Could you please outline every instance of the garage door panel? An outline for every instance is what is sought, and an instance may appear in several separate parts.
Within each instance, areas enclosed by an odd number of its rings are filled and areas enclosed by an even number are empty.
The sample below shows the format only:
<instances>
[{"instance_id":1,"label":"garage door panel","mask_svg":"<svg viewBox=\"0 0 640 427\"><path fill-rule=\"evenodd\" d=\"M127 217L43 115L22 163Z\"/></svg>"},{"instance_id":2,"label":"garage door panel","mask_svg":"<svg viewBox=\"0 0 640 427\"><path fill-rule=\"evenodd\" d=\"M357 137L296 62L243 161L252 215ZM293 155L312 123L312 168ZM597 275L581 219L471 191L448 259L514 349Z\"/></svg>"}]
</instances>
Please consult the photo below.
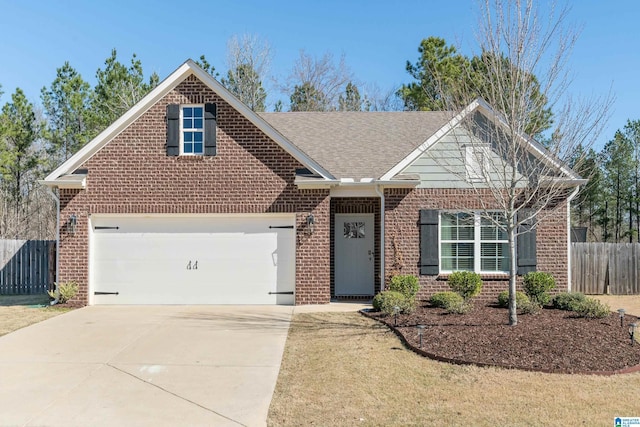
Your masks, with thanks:
<instances>
[{"instance_id":1,"label":"garage door panel","mask_svg":"<svg viewBox=\"0 0 640 427\"><path fill-rule=\"evenodd\" d=\"M275 292L293 292L295 284L295 231L291 228L269 228L269 225L288 225L293 223L293 218L260 218L97 218L95 224L110 223L112 228L94 230L91 272L94 291L101 293L117 292L118 295L103 294L94 296L94 303L135 304L255 304L293 303L293 295L279 295Z\"/></svg>"}]
</instances>

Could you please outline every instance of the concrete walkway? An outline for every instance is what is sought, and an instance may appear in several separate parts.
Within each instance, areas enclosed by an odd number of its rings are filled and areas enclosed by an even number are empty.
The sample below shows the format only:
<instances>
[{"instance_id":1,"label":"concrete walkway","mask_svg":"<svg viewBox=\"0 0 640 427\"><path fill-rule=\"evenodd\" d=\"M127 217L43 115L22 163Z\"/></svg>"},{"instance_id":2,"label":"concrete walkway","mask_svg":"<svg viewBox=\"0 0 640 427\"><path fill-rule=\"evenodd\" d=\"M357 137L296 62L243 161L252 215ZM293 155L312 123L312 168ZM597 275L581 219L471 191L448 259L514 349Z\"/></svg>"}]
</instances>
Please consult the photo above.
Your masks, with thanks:
<instances>
[{"instance_id":1,"label":"concrete walkway","mask_svg":"<svg viewBox=\"0 0 640 427\"><path fill-rule=\"evenodd\" d=\"M213 426L264 425L277 379L293 307L272 306L94 306L73 311L0 337L0 425L41 426Z\"/></svg>"}]
</instances>

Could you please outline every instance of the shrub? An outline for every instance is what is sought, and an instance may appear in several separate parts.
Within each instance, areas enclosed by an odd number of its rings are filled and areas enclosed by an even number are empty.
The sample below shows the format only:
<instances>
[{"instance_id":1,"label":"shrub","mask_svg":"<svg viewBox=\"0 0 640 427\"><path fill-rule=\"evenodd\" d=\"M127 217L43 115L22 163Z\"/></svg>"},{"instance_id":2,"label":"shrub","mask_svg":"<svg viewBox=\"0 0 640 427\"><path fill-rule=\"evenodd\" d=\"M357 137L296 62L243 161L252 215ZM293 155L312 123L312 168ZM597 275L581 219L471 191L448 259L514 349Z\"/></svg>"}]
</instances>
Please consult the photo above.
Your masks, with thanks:
<instances>
[{"instance_id":1,"label":"shrub","mask_svg":"<svg viewBox=\"0 0 640 427\"><path fill-rule=\"evenodd\" d=\"M603 318L609 316L611 313L610 307L596 299L592 298L584 297L586 298L582 301L575 303L572 310L580 317L591 318Z\"/></svg>"},{"instance_id":2,"label":"shrub","mask_svg":"<svg viewBox=\"0 0 640 427\"><path fill-rule=\"evenodd\" d=\"M542 307L550 302L551 298L548 292L556 287L555 280L549 273L543 272L528 272L523 279L523 285L524 291L527 295L532 303L536 303Z\"/></svg>"},{"instance_id":3,"label":"shrub","mask_svg":"<svg viewBox=\"0 0 640 427\"><path fill-rule=\"evenodd\" d=\"M527 298L526 302L520 305L516 302L518 308L520 309L522 314L529 314L534 315L540 313L542 306L536 303L532 302Z\"/></svg>"},{"instance_id":4,"label":"shrub","mask_svg":"<svg viewBox=\"0 0 640 427\"><path fill-rule=\"evenodd\" d=\"M565 310L573 311L577 304L582 302L587 298L584 294L577 292L564 292L559 294L554 297L552 303L553 307L558 309Z\"/></svg>"},{"instance_id":5,"label":"shrub","mask_svg":"<svg viewBox=\"0 0 640 427\"><path fill-rule=\"evenodd\" d=\"M482 286L482 281L480 275L474 272L466 271L457 271L449 275L448 280L449 287L455 292L462 296L465 301L467 301L480 293Z\"/></svg>"},{"instance_id":6,"label":"shrub","mask_svg":"<svg viewBox=\"0 0 640 427\"><path fill-rule=\"evenodd\" d=\"M472 307L467 303L462 296L457 293L450 291L446 291L444 292L440 292L433 294L429 301L433 306L445 309L449 313L459 314L463 314L467 312Z\"/></svg>"},{"instance_id":7,"label":"shrub","mask_svg":"<svg viewBox=\"0 0 640 427\"><path fill-rule=\"evenodd\" d=\"M74 282L66 282L59 284L56 283L56 291L48 291L49 296L54 299L58 299L58 303L65 303L73 298L77 294L78 290L78 285Z\"/></svg>"},{"instance_id":8,"label":"shrub","mask_svg":"<svg viewBox=\"0 0 640 427\"><path fill-rule=\"evenodd\" d=\"M396 275L391 278L388 288L388 290L402 293L406 298L411 299L415 299L419 289L418 277L411 275Z\"/></svg>"},{"instance_id":9,"label":"shrub","mask_svg":"<svg viewBox=\"0 0 640 427\"><path fill-rule=\"evenodd\" d=\"M525 293L520 291L516 291L516 305L519 309L530 302L528 297ZM510 291L506 290L501 292L498 296L498 304L500 307L507 308L509 304L509 292Z\"/></svg>"},{"instance_id":10,"label":"shrub","mask_svg":"<svg viewBox=\"0 0 640 427\"><path fill-rule=\"evenodd\" d=\"M373 308L387 315L395 314L395 307L399 307L401 313L411 313L415 308L415 301L408 300L402 293L395 291L383 291L376 295L373 300Z\"/></svg>"},{"instance_id":11,"label":"shrub","mask_svg":"<svg viewBox=\"0 0 640 427\"><path fill-rule=\"evenodd\" d=\"M429 301L431 305L441 308L446 308L452 304L465 301L459 294L451 291L446 291L444 292L439 292L432 295Z\"/></svg>"}]
</instances>

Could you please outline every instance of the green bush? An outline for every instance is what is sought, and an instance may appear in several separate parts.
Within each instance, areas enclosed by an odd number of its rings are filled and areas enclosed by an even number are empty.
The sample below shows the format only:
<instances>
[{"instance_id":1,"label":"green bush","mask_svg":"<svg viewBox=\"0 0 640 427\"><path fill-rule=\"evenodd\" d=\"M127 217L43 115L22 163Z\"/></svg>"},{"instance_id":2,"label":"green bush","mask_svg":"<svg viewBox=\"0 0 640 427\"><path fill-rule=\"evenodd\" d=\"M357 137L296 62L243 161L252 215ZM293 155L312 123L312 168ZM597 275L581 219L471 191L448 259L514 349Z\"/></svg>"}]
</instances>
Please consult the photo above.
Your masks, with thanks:
<instances>
[{"instance_id":1,"label":"green bush","mask_svg":"<svg viewBox=\"0 0 640 427\"><path fill-rule=\"evenodd\" d=\"M434 307L445 308L453 304L460 303L464 302L464 299L458 294L449 290L444 292L439 292L432 295L429 301Z\"/></svg>"},{"instance_id":2,"label":"green bush","mask_svg":"<svg viewBox=\"0 0 640 427\"><path fill-rule=\"evenodd\" d=\"M527 301L520 305L517 302L517 308L520 309L522 314L529 314L534 315L540 313L542 306L527 299Z\"/></svg>"},{"instance_id":3,"label":"green bush","mask_svg":"<svg viewBox=\"0 0 640 427\"><path fill-rule=\"evenodd\" d=\"M471 307L471 305L465 301L463 297L457 293L450 291L443 292L439 292L432 295L429 301L433 306L445 309L449 313L459 314L463 314L467 312Z\"/></svg>"},{"instance_id":4,"label":"green bush","mask_svg":"<svg viewBox=\"0 0 640 427\"><path fill-rule=\"evenodd\" d=\"M603 318L608 316L612 313L608 304L603 303L596 299L586 297L583 301L575 303L572 310L580 317L589 318Z\"/></svg>"},{"instance_id":5,"label":"green bush","mask_svg":"<svg viewBox=\"0 0 640 427\"><path fill-rule=\"evenodd\" d=\"M406 298L402 293L395 291L383 291L376 295L373 300L373 308L387 315L395 314L395 307L399 307L401 313L412 313L415 309L415 300L412 301Z\"/></svg>"},{"instance_id":6,"label":"green bush","mask_svg":"<svg viewBox=\"0 0 640 427\"><path fill-rule=\"evenodd\" d=\"M78 290L78 285L74 282L66 282L59 284L56 283L56 291L48 291L49 296L54 299L57 299L59 303L65 303L73 298L77 294Z\"/></svg>"},{"instance_id":7,"label":"green bush","mask_svg":"<svg viewBox=\"0 0 640 427\"><path fill-rule=\"evenodd\" d=\"M449 287L455 292L462 296L465 301L467 301L480 293L482 286L482 281L480 275L474 272L466 271L458 271L450 274L448 280Z\"/></svg>"},{"instance_id":8,"label":"green bush","mask_svg":"<svg viewBox=\"0 0 640 427\"><path fill-rule=\"evenodd\" d=\"M549 303L551 299L551 297L548 292L556 287L555 280L551 274L544 272L528 272L523 279L523 288L531 302L543 306Z\"/></svg>"},{"instance_id":9,"label":"green bush","mask_svg":"<svg viewBox=\"0 0 640 427\"><path fill-rule=\"evenodd\" d=\"M520 291L516 291L516 304L517 308L521 308L525 305L531 303L528 297L525 293ZM498 305L503 308L507 308L509 304L509 292L510 291L506 290L501 292L498 296Z\"/></svg>"},{"instance_id":10,"label":"green bush","mask_svg":"<svg viewBox=\"0 0 640 427\"><path fill-rule=\"evenodd\" d=\"M406 298L411 299L415 299L419 289L418 277L411 275L396 275L391 278L388 288L388 290L402 293Z\"/></svg>"},{"instance_id":11,"label":"green bush","mask_svg":"<svg viewBox=\"0 0 640 427\"><path fill-rule=\"evenodd\" d=\"M587 298L584 294L577 292L564 292L559 294L554 297L552 303L553 307L559 309L564 310L573 311L577 304L582 302Z\"/></svg>"}]
</instances>

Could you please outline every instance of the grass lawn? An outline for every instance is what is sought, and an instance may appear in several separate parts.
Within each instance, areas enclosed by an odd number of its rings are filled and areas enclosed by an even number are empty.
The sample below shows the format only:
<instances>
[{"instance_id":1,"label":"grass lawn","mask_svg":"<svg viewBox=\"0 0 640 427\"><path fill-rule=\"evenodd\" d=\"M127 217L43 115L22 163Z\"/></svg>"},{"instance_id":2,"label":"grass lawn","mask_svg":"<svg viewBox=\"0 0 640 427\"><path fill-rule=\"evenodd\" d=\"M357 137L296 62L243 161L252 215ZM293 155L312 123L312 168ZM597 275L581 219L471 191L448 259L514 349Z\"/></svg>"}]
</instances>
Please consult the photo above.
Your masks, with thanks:
<instances>
[{"instance_id":1,"label":"grass lawn","mask_svg":"<svg viewBox=\"0 0 640 427\"><path fill-rule=\"evenodd\" d=\"M536 373L501 369L451 365L423 358L405 349L393 333L381 325L356 313L321 313L297 314L292 321L279 377L269 413L268 424L272 426L289 425L470 425L478 426L593 425L612 425L615 416L640 416L637 393L640 382L640 373L606 377Z\"/></svg>"},{"instance_id":2,"label":"grass lawn","mask_svg":"<svg viewBox=\"0 0 640 427\"><path fill-rule=\"evenodd\" d=\"M49 299L47 295L28 295L8 296L0 295L0 336L4 335L13 331L58 315L70 310L70 308L61 306L49 306Z\"/></svg>"}]
</instances>

